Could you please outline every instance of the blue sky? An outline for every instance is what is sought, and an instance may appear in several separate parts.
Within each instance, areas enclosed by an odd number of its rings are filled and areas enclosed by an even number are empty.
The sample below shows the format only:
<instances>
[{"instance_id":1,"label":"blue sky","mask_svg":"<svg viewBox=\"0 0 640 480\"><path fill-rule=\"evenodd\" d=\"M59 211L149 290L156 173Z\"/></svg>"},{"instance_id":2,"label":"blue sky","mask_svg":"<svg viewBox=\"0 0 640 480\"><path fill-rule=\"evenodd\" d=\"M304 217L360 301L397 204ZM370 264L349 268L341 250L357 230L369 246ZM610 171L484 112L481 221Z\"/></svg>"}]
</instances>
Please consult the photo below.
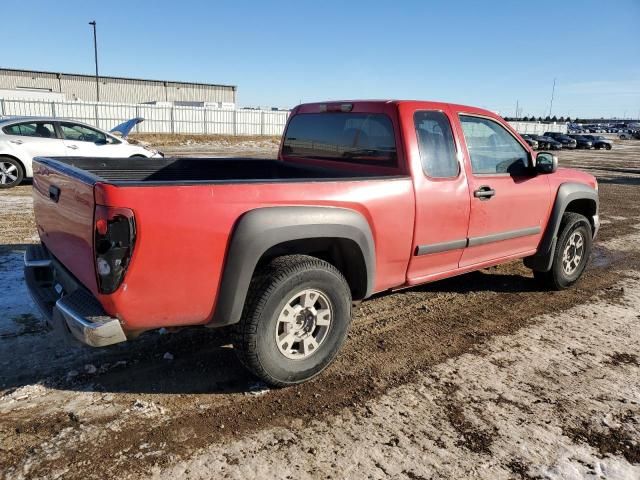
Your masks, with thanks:
<instances>
[{"instance_id":1,"label":"blue sky","mask_svg":"<svg viewBox=\"0 0 640 480\"><path fill-rule=\"evenodd\" d=\"M547 115L553 79L557 79L553 115L638 117L640 113L640 0L596 1L425 1L333 1L149 1L33 1L3 3L1 67L93 73L93 47L89 20L98 21L100 74L238 85L238 104L290 107L302 101L350 98L417 98L471 104L513 116L517 100L524 115Z\"/></svg>"}]
</instances>

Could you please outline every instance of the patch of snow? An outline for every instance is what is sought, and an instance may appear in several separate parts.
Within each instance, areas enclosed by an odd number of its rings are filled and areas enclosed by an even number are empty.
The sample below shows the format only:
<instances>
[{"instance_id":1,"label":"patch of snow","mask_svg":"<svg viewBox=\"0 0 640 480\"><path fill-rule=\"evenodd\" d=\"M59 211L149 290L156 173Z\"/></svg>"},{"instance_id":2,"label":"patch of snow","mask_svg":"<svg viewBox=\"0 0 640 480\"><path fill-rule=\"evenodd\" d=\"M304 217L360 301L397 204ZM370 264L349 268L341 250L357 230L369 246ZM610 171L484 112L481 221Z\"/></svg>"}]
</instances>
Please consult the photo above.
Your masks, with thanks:
<instances>
[{"instance_id":1,"label":"patch of snow","mask_svg":"<svg viewBox=\"0 0 640 480\"><path fill-rule=\"evenodd\" d=\"M157 416L166 415L167 410L161 406L158 405L153 402L148 402L138 399L132 404L131 411L142 415L146 417L152 417Z\"/></svg>"},{"instance_id":2,"label":"patch of snow","mask_svg":"<svg viewBox=\"0 0 640 480\"><path fill-rule=\"evenodd\" d=\"M2 216L11 214L13 215L20 214L24 214L26 215L31 214L33 207L33 200L31 196L22 196L2 195L0 198L0 223L2 223Z\"/></svg>"}]
</instances>

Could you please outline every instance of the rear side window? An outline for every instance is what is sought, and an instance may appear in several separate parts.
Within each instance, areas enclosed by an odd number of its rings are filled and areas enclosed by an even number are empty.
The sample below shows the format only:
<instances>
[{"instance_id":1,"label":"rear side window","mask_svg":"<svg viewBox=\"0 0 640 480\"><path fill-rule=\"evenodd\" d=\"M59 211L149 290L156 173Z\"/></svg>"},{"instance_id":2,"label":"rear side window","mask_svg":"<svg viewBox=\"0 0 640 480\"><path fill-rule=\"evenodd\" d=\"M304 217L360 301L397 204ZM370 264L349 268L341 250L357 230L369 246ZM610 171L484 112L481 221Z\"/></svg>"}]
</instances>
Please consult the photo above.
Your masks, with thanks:
<instances>
[{"instance_id":1,"label":"rear side window","mask_svg":"<svg viewBox=\"0 0 640 480\"><path fill-rule=\"evenodd\" d=\"M526 172L528 161L528 152L505 128L495 121L486 118L464 115L460 115L461 122L466 142L471 159L472 169L473 174L507 174L520 175Z\"/></svg>"},{"instance_id":2,"label":"rear side window","mask_svg":"<svg viewBox=\"0 0 640 480\"><path fill-rule=\"evenodd\" d=\"M292 117L287 128L282 151L284 155L305 158L321 159L386 166L397 166L397 156L393 125L388 116L381 114L351 113L320 113L318 114L299 114Z\"/></svg>"},{"instance_id":3,"label":"rear side window","mask_svg":"<svg viewBox=\"0 0 640 480\"><path fill-rule=\"evenodd\" d=\"M445 178L456 177L459 172L459 164L456 157L455 145L450 122L444 113L437 111L419 111L414 114L414 121L423 171L431 178Z\"/></svg>"},{"instance_id":4,"label":"rear side window","mask_svg":"<svg viewBox=\"0 0 640 480\"><path fill-rule=\"evenodd\" d=\"M3 130L4 134L13 135L46 138L55 138L56 136L53 124L44 122L31 122L29 123L24 123L16 124L4 127Z\"/></svg>"}]
</instances>

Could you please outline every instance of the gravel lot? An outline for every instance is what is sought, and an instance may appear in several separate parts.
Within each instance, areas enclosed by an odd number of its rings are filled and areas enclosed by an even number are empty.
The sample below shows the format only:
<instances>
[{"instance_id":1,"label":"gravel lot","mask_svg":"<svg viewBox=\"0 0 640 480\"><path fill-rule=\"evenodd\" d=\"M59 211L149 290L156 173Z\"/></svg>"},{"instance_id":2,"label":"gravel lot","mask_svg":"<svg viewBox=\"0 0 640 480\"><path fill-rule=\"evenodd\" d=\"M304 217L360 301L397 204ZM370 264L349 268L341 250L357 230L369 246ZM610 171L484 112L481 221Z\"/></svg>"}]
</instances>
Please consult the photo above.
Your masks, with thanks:
<instances>
[{"instance_id":1,"label":"gravel lot","mask_svg":"<svg viewBox=\"0 0 640 480\"><path fill-rule=\"evenodd\" d=\"M0 355L0 478L212 478L483 478L492 479L581 478L640 479L640 142L617 142L612 151L560 152L560 163L589 171L599 177L603 225L588 272L572 290L552 293L538 290L529 271L518 262L372 299L359 307L346 345L336 364L318 379L293 389L267 390L250 378L237 363L224 332L195 329L174 334L146 333L134 342L100 350L63 346L44 327L25 290L21 270L24 246L35 241L29 185L0 192ZM223 147L210 142L205 145L173 145L163 149L179 155L242 155L247 151L273 156L277 143Z\"/></svg>"}]
</instances>

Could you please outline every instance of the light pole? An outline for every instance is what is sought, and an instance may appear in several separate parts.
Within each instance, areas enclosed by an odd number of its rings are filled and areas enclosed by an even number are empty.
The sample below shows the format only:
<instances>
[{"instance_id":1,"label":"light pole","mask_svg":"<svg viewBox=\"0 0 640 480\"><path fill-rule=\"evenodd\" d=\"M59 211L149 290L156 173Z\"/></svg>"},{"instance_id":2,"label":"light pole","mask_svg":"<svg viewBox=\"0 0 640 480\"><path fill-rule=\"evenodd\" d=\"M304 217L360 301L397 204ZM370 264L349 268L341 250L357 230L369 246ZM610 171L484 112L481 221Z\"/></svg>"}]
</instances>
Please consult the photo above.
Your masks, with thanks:
<instances>
[{"instance_id":1,"label":"light pole","mask_svg":"<svg viewBox=\"0 0 640 480\"><path fill-rule=\"evenodd\" d=\"M94 47L95 70L96 86L96 97L98 103L100 101L99 82L98 61L97 44L96 25L96 21L94 20L88 23L93 27Z\"/></svg>"},{"instance_id":2,"label":"light pole","mask_svg":"<svg viewBox=\"0 0 640 480\"><path fill-rule=\"evenodd\" d=\"M556 80L554 77L553 84L551 97L549 113L549 117L551 117L553 104L555 89Z\"/></svg>"}]
</instances>

